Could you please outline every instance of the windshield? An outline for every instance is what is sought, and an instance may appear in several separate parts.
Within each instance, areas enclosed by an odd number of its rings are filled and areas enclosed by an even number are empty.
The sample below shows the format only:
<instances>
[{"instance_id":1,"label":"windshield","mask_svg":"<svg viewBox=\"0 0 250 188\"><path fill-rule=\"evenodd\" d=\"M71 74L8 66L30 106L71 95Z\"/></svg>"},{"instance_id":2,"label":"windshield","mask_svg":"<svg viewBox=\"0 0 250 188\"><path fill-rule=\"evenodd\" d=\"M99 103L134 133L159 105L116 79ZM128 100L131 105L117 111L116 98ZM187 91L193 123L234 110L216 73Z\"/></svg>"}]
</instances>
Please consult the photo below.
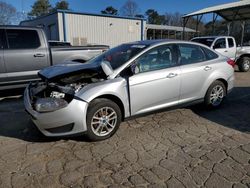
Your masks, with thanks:
<instances>
[{"instance_id":1,"label":"windshield","mask_svg":"<svg viewBox=\"0 0 250 188\"><path fill-rule=\"evenodd\" d=\"M113 69L115 69L119 67L125 63L130 59L139 53L143 50L148 47L147 45L135 44L123 44L121 45L111 49L99 56L89 61L89 63L93 63L99 65L104 61L108 61Z\"/></svg>"},{"instance_id":2,"label":"windshield","mask_svg":"<svg viewBox=\"0 0 250 188\"><path fill-rule=\"evenodd\" d=\"M194 38L196 39L192 39L191 41L200 43L205 45L209 47L211 47L212 44L215 39L216 38Z\"/></svg>"}]
</instances>

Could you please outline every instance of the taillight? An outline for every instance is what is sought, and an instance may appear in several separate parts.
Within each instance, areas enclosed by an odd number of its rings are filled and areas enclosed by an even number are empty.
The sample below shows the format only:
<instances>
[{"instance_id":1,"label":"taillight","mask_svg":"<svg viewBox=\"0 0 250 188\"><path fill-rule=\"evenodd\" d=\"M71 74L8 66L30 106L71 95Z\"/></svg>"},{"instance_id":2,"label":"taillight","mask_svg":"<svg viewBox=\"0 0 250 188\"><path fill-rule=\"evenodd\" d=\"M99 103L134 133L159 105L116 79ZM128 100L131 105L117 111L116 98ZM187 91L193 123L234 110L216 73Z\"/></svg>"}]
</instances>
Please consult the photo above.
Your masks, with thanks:
<instances>
[{"instance_id":1,"label":"taillight","mask_svg":"<svg viewBox=\"0 0 250 188\"><path fill-rule=\"evenodd\" d=\"M233 67L233 69L235 65L235 61L231 59L229 59L228 58L227 63Z\"/></svg>"}]
</instances>

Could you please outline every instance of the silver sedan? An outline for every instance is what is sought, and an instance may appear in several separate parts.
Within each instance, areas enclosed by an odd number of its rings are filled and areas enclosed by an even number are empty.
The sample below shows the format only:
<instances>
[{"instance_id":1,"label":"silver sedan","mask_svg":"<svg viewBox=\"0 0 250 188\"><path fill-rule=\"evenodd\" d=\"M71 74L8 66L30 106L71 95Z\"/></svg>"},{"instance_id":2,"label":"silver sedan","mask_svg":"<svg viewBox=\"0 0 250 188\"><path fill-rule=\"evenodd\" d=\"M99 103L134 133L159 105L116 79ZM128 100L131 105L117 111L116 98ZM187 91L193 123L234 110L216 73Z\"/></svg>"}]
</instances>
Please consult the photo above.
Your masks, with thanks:
<instances>
[{"instance_id":1,"label":"silver sedan","mask_svg":"<svg viewBox=\"0 0 250 188\"><path fill-rule=\"evenodd\" d=\"M102 140L108 138L114 134L123 120L129 117L171 107L175 107L202 102L209 108L216 108L220 106L224 98L233 87L234 79L234 62L221 55L201 44L189 42L170 40L150 40L123 44L108 51L84 64L70 62L63 64L50 67L39 72L42 82L30 84L26 89L24 98L25 108L40 131L47 136L62 136L78 134L86 134L89 139L94 140Z\"/></svg>"}]
</instances>

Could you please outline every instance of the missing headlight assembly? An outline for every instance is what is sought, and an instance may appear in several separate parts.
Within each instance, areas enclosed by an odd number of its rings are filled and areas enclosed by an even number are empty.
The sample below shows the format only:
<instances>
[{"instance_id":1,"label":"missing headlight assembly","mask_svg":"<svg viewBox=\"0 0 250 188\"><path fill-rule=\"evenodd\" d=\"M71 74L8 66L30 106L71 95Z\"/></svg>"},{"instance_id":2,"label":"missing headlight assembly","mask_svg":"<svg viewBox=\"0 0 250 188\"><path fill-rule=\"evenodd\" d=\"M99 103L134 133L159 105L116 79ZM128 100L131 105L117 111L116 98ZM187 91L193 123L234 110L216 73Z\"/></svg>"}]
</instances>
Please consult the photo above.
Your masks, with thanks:
<instances>
[{"instance_id":1,"label":"missing headlight assembly","mask_svg":"<svg viewBox=\"0 0 250 188\"><path fill-rule=\"evenodd\" d=\"M32 83L30 86L30 93L33 109L41 113L54 111L65 107L71 102L74 97L75 93L76 93L85 85L83 84L71 84L64 86L59 85L56 83L51 83L42 82L38 83Z\"/></svg>"}]
</instances>

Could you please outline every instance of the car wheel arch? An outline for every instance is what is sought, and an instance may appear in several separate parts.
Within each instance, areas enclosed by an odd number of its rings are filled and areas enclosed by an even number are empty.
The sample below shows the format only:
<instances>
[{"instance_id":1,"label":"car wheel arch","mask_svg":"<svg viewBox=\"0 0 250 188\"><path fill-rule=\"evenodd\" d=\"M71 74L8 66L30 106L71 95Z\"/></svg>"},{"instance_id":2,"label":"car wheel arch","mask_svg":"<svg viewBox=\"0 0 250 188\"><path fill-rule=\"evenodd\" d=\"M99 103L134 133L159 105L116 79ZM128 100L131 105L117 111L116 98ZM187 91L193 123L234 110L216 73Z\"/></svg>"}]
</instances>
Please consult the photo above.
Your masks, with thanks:
<instances>
[{"instance_id":1,"label":"car wheel arch","mask_svg":"<svg viewBox=\"0 0 250 188\"><path fill-rule=\"evenodd\" d=\"M228 84L226 80L227 75L226 77L226 75L219 73L221 72L215 71L214 73L209 76L204 84L204 85L201 91L200 96L202 99L206 94L208 89L211 85L212 84L217 80L222 81L225 85L225 86L227 90Z\"/></svg>"},{"instance_id":2,"label":"car wheel arch","mask_svg":"<svg viewBox=\"0 0 250 188\"><path fill-rule=\"evenodd\" d=\"M227 92L228 87L228 83L225 79L221 78L218 79L214 80L216 81L217 80L222 82L224 85L226 89Z\"/></svg>"},{"instance_id":3,"label":"car wheel arch","mask_svg":"<svg viewBox=\"0 0 250 188\"><path fill-rule=\"evenodd\" d=\"M103 94L105 95L101 95L92 99L89 103L93 102L95 99L102 99L100 98L108 99L116 103L119 107L121 111L122 115L122 122L125 118L125 108L123 103L121 99L118 97L114 95L110 94Z\"/></svg>"},{"instance_id":4,"label":"car wheel arch","mask_svg":"<svg viewBox=\"0 0 250 188\"><path fill-rule=\"evenodd\" d=\"M236 63L237 65L241 59L245 57L246 57L250 58L250 54L244 53L245 54L242 54L237 58Z\"/></svg>"}]
</instances>

